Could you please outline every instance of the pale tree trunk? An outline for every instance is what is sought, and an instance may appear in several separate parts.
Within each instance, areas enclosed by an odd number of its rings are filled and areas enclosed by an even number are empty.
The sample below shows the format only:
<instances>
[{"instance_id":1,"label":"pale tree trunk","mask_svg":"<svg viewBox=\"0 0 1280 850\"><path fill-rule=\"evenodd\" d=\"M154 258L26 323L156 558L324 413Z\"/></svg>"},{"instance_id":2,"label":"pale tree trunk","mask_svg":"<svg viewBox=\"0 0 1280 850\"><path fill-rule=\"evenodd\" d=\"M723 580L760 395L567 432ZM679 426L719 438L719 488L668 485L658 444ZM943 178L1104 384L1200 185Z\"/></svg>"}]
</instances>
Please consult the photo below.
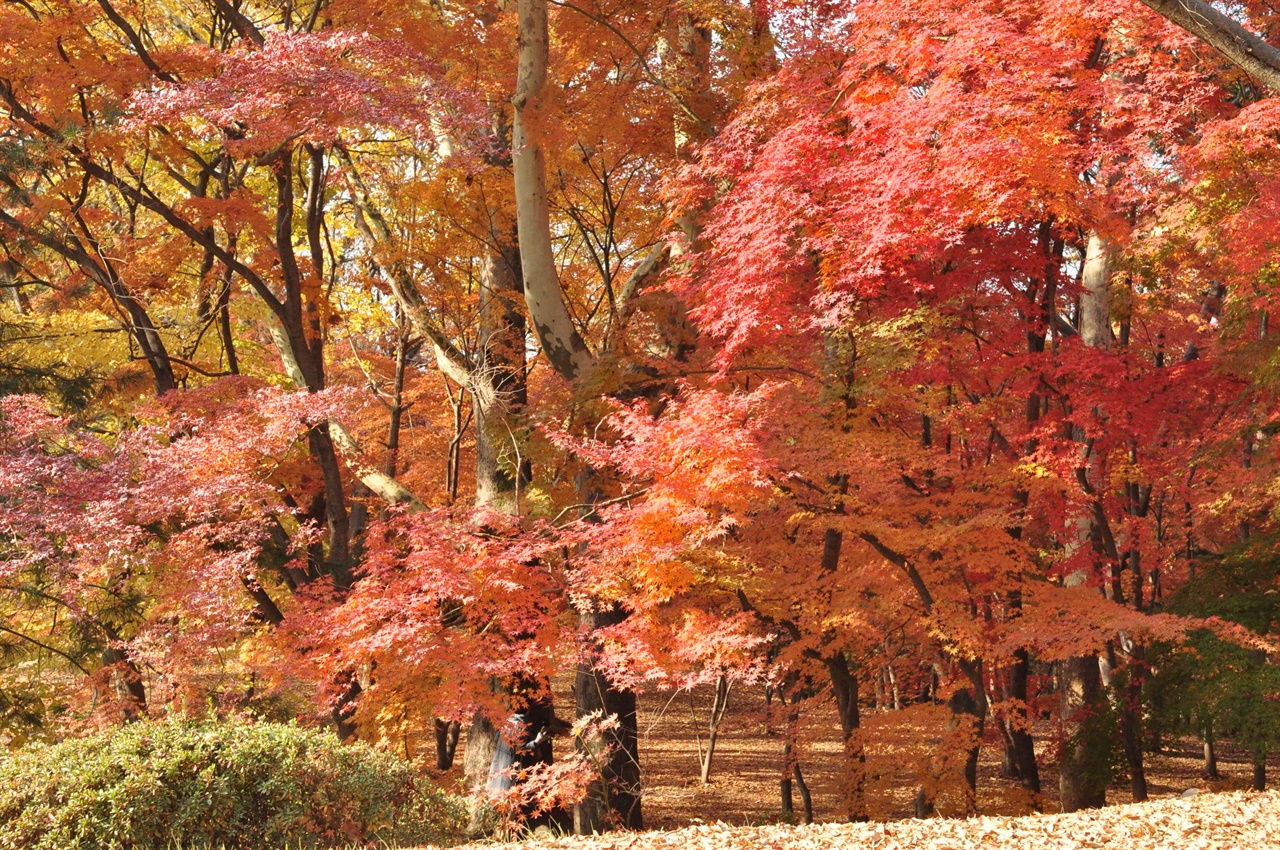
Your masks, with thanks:
<instances>
[{"instance_id":1,"label":"pale tree trunk","mask_svg":"<svg viewBox=\"0 0 1280 850\"><path fill-rule=\"evenodd\" d=\"M470 838L482 837L488 825L484 821L486 808L485 801L485 790L491 766L498 748L498 731L483 714L476 714L468 727L463 758L466 783L469 795L469 821L467 833Z\"/></svg>"},{"instance_id":2,"label":"pale tree trunk","mask_svg":"<svg viewBox=\"0 0 1280 850\"><path fill-rule=\"evenodd\" d=\"M592 368L593 358L577 329L564 299L552 247L546 182L541 99L548 72L549 31L546 0L518 0L519 52L513 123L513 168L519 247L525 300L533 330L551 367L565 379L573 382ZM616 716L620 725L600 744L608 753L597 752L602 775L574 812L574 830L583 835L616 826L638 829L642 823L635 693L615 687L595 665L594 656L599 649L589 637L576 678L577 713L580 717L597 711ZM624 615L617 609L600 610L590 602L580 611L580 625L588 636L597 628L619 622ZM584 476L578 487L584 503L593 501L593 489ZM590 750L597 744L578 742Z\"/></svg>"},{"instance_id":3,"label":"pale tree trunk","mask_svg":"<svg viewBox=\"0 0 1280 850\"><path fill-rule=\"evenodd\" d=\"M7 260L0 262L0 288L3 288L15 311L22 315L30 312L31 308L30 302L22 288L17 282L18 267L16 263Z\"/></svg>"},{"instance_id":4,"label":"pale tree trunk","mask_svg":"<svg viewBox=\"0 0 1280 850\"><path fill-rule=\"evenodd\" d=\"M1214 781L1221 779L1218 764L1215 745L1211 732L1205 735L1203 746L1203 769L1202 774L1206 779Z\"/></svg>"},{"instance_id":5,"label":"pale tree trunk","mask_svg":"<svg viewBox=\"0 0 1280 850\"><path fill-rule=\"evenodd\" d=\"M1089 236L1085 253L1082 280L1084 291L1081 295L1079 329L1082 342L1088 347L1106 351L1110 350L1113 340L1110 309L1110 282L1113 264L1113 249L1106 239L1095 233Z\"/></svg>"},{"instance_id":6,"label":"pale tree trunk","mask_svg":"<svg viewBox=\"0 0 1280 850\"><path fill-rule=\"evenodd\" d=\"M1098 777L1097 729L1089 724L1098 713L1103 695L1099 657L1095 652L1060 661L1056 666L1060 701L1060 715L1065 737L1059 780L1062 812L1105 806L1105 784ZM1085 257L1079 329L1082 340L1092 347L1109 350L1111 343L1109 287L1112 252L1106 242L1095 234L1090 237ZM1080 538L1075 544L1080 547L1091 547L1100 535L1100 511L1094 510L1079 522ZM1087 571L1081 570L1064 577L1066 586L1080 586L1088 581ZM1088 467L1076 471L1082 485L1089 489Z\"/></svg>"},{"instance_id":7,"label":"pale tree trunk","mask_svg":"<svg viewBox=\"0 0 1280 850\"><path fill-rule=\"evenodd\" d=\"M680 11L672 15L668 32L663 43L662 58L667 86L675 104L673 132L676 157L684 163L691 163L697 160L699 146L711 137L713 131L710 121L713 104L710 73L711 29L699 22L691 12ZM698 209L683 209L675 212L675 222L685 238L683 243L673 246L671 259L676 262L694 247L700 230Z\"/></svg>"},{"instance_id":8,"label":"pale tree trunk","mask_svg":"<svg viewBox=\"0 0 1280 850\"><path fill-rule=\"evenodd\" d=\"M518 0L519 59L512 130L512 158L524 295L537 338L547 359L558 373L570 381L583 373L591 366L592 358L575 325L564 300L552 245L542 136L544 132L541 98L547 79L549 55L548 13L546 0Z\"/></svg>"},{"instance_id":9,"label":"pale tree trunk","mask_svg":"<svg viewBox=\"0 0 1280 850\"><path fill-rule=\"evenodd\" d=\"M1111 290L1114 267L1114 248L1105 238L1095 233L1090 235L1086 249L1082 278L1084 290L1081 297L1080 335L1086 346L1109 351L1114 341L1111 324ZM1119 639L1129 658L1129 674L1124 689L1113 692L1112 697L1120 716L1120 734L1130 774L1132 799L1136 802L1146 801L1148 794L1142 745L1141 691L1145 675L1145 647L1122 634ZM1140 612L1145 608L1142 581L1141 552L1131 544L1115 564L1111 591L1115 602L1130 605ZM1147 513L1149 490L1134 481L1125 485L1129 498L1126 510L1130 515L1141 517ZM1132 574L1133 599L1124 599L1122 574L1126 571ZM1131 462L1137 463L1137 449L1135 445L1131 450ZM1099 509L1097 523L1106 522Z\"/></svg>"},{"instance_id":10,"label":"pale tree trunk","mask_svg":"<svg viewBox=\"0 0 1280 850\"><path fill-rule=\"evenodd\" d=\"M521 414L527 404L525 320L516 306L522 290L519 251L514 233L500 222L497 211L492 232L493 244L486 246L480 269L480 349L477 370L484 375L485 395L473 395L476 448L476 506L512 516L519 514L521 489L529 484L532 475L528 462L520 457L518 437L511 426L513 417ZM468 732L465 770L471 797L471 835L481 834L485 826L481 821L486 790L490 783L499 733L486 718L477 714ZM552 706L548 697L535 697L524 707L531 737L552 721ZM494 688L509 689L513 683L494 682ZM524 690L549 693L549 688L535 687Z\"/></svg>"},{"instance_id":11,"label":"pale tree trunk","mask_svg":"<svg viewBox=\"0 0 1280 850\"><path fill-rule=\"evenodd\" d=\"M431 344L437 365L446 376L471 393L476 440L476 506L511 515L518 513L520 489L531 479L527 462L518 459L510 468L502 463L503 449L510 444L517 451L509 417L527 404L525 351L526 327L514 301L529 290L523 283L523 230L512 235L510 226L501 223L501 214L493 211L494 223L480 266L480 351L475 359L458 349L433 321L420 291L403 264L394 262L387 270L394 294L417 332ZM468 726L463 767L471 797L470 835L479 835L486 826L483 821L488 786L500 732L484 717L478 714ZM387 244L393 236L347 152L339 150L360 216L356 221L366 238L375 245ZM531 727L537 726L536 718L551 723L551 702L539 698L525 708ZM555 271L550 252L549 219L546 209L545 178L540 178L543 221L547 222L546 243L551 272ZM544 6L542 45L543 77L545 82L546 42ZM552 278L559 305L564 309L557 276ZM443 131L437 133L442 149L452 145ZM512 683L494 682L494 688L510 688ZM536 325L535 301L528 306ZM517 193L522 182L517 174Z\"/></svg>"},{"instance_id":12,"label":"pale tree trunk","mask_svg":"<svg viewBox=\"0 0 1280 850\"><path fill-rule=\"evenodd\" d=\"M526 366L526 321L517 307L523 289L517 236L504 227L495 226L493 234L495 245L486 248L480 275L480 370L486 374L486 382L492 389L491 396L475 403L476 465L476 504L510 515L518 515L520 490L529 484L531 477L528 461L519 456L519 441L510 419L521 414L527 405Z\"/></svg>"}]
</instances>

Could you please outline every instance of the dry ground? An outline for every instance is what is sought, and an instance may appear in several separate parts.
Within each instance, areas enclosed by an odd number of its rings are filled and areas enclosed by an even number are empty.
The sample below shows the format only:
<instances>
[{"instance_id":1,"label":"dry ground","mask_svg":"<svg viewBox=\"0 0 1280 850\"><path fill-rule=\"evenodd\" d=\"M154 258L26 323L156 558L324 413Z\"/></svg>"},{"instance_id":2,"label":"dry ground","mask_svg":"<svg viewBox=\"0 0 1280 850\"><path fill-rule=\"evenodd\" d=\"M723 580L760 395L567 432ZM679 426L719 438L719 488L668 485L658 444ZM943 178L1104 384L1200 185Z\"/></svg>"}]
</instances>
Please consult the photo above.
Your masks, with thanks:
<instances>
[{"instance_id":1,"label":"dry ground","mask_svg":"<svg viewBox=\"0 0 1280 850\"><path fill-rule=\"evenodd\" d=\"M672 832L619 833L581 838L534 838L518 846L535 850L842 850L849 847L876 850L1083 850L1264 850L1280 846L1280 792L1200 794L1190 799L1169 799L1110 807L1099 811L1019 817L983 816L967 819L908 820L885 823L790 826L735 827L721 823L688 827Z\"/></svg>"}]
</instances>

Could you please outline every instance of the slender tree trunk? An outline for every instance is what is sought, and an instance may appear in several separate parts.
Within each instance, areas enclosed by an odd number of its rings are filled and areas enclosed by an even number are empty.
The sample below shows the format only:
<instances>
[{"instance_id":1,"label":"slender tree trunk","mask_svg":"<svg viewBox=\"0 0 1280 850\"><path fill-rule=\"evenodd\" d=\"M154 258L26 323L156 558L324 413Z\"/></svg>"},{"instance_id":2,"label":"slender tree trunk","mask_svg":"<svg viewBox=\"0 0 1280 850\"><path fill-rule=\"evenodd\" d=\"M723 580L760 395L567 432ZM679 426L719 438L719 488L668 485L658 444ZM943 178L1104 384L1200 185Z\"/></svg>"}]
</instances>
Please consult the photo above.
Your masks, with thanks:
<instances>
[{"instance_id":1,"label":"slender tree trunk","mask_svg":"<svg viewBox=\"0 0 1280 850\"><path fill-rule=\"evenodd\" d=\"M810 790L804 778L801 766L797 763L793 767L793 773L797 789L801 796L803 811L803 824L812 824L814 820L812 797Z\"/></svg>"},{"instance_id":2,"label":"slender tree trunk","mask_svg":"<svg viewBox=\"0 0 1280 850\"><path fill-rule=\"evenodd\" d=\"M792 676L780 692L780 701L786 713L782 777L780 783L782 814L784 818L794 818L793 786L800 792L803 809L803 823L810 825L813 821L813 814L811 793L804 779L796 754L796 747L799 719L799 709L797 704L803 696L797 688L798 679Z\"/></svg>"},{"instance_id":3,"label":"slender tree trunk","mask_svg":"<svg viewBox=\"0 0 1280 850\"><path fill-rule=\"evenodd\" d=\"M700 765L700 781L703 786L709 784L712 763L721 723L727 710L728 702L731 689L731 683L726 675L722 674L716 678L708 722L708 733L707 746L703 748L700 734L697 740ZM690 696L692 708L693 695L691 691Z\"/></svg>"},{"instance_id":4,"label":"slender tree trunk","mask_svg":"<svg viewBox=\"0 0 1280 850\"><path fill-rule=\"evenodd\" d=\"M230 303L232 273L228 269L223 278L223 283L216 306L218 330L227 370L231 375L240 375L240 369L238 356L231 324Z\"/></svg>"},{"instance_id":5,"label":"slender tree trunk","mask_svg":"<svg viewBox=\"0 0 1280 850\"><path fill-rule=\"evenodd\" d=\"M1145 647L1135 643L1130 649L1130 671L1124 690L1119 696L1121 700L1120 711L1120 729L1122 742L1130 772L1132 798L1135 803L1148 800L1148 788L1145 773L1141 726L1142 700L1142 687L1145 671Z\"/></svg>"},{"instance_id":6,"label":"slender tree trunk","mask_svg":"<svg viewBox=\"0 0 1280 850\"><path fill-rule=\"evenodd\" d=\"M1215 744L1211 732L1207 734L1203 743L1203 769L1202 774L1206 779L1216 781L1222 779L1219 771Z\"/></svg>"},{"instance_id":7,"label":"slender tree trunk","mask_svg":"<svg viewBox=\"0 0 1280 850\"><path fill-rule=\"evenodd\" d=\"M1252 788L1256 791L1264 791L1266 788L1266 766L1265 757L1259 756L1255 756L1253 764L1252 779Z\"/></svg>"}]
</instances>

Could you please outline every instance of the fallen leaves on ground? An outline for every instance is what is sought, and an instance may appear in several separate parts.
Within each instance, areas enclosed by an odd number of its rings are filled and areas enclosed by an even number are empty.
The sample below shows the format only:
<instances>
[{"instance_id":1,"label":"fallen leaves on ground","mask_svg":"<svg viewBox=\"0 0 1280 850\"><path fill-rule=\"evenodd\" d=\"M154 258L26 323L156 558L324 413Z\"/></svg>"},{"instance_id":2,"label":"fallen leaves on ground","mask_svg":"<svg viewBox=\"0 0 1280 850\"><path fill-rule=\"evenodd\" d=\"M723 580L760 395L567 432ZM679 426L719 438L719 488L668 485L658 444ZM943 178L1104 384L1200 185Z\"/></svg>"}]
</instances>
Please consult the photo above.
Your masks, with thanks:
<instances>
[{"instance_id":1,"label":"fallen leaves on ground","mask_svg":"<svg viewBox=\"0 0 1280 850\"><path fill-rule=\"evenodd\" d=\"M1255 850L1280 846L1280 792L1231 792L1116 806L1069 814L894 821L885 823L739 827L722 824L697 825L670 832L619 833L586 837L532 838L518 845L529 850L841 850L852 847L874 850L965 850L979 847L985 850L1104 850L1206 850L1212 848Z\"/></svg>"}]
</instances>

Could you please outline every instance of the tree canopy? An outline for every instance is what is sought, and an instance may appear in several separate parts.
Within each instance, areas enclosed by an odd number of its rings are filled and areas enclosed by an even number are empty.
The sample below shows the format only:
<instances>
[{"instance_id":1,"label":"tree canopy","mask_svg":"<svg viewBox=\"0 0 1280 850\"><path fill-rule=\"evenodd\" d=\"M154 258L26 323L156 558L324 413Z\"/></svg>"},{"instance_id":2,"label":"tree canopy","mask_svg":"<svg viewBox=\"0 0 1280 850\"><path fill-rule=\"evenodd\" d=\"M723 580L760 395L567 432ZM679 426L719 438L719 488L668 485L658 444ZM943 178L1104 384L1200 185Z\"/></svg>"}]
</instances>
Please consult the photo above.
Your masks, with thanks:
<instances>
[{"instance_id":1,"label":"tree canopy","mask_svg":"<svg viewBox=\"0 0 1280 850\"><path fill-rule=\"evenodd\" d=\"M1055 719L1064 809L1099 805L1117 759L1145 799L1144 756L1158 727L1241 740L1263 765L1275 738L1252 721L1280 688L1271 659L1277 567L1277 344L1268 319L1280 279L1280 17L1267 3L896 0L602 0L490 2L11 0L0 7L0 733L14 745L149 715L205 709L304 719L395 748L438 738L444 767L463 727L470 757L510 743L527 755L524 814L576 801L576 829L642 824L636 693L764 682L794 719L817 702L834 705L845 745L843 807L852 820L876 815L865 755L867 694L887 669L947 727L965 807L971 811L979 747L1000 746L1030 808L1044 806L1032 724ZM575 675L577 761L549 764L553 678ZM929 813L940 789L922 783L916 811ZM485 789L489 758L476 755L472 789Z\"/></svg>"}]
</instances>

